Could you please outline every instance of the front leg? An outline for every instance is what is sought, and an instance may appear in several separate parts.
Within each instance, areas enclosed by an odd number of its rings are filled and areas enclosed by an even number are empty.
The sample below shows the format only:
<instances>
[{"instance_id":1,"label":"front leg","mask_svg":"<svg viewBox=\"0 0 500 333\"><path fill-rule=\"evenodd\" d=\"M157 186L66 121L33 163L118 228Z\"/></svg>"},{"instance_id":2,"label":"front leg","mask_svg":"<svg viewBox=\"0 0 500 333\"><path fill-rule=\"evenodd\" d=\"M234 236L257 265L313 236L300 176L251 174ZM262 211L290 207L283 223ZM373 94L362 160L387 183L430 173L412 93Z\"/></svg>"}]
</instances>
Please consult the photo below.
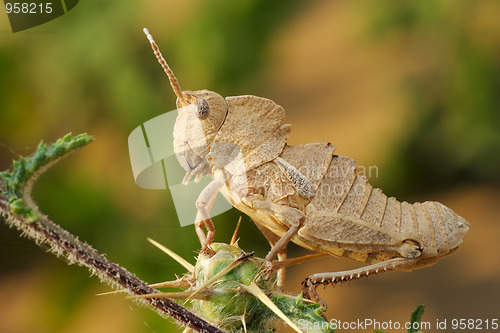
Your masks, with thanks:
<instances>
[{"instance_id":1,"label":"front leg","mask_svg":"<svg viewBox=\"0 0 500 333\"><path fill-rule=\"evenodd\" d=\"M196 205L198 210L195 221L195 227L202 246L202 249L206 249L212 242L214 238L215 234L215 227L211 219L209 214L218 192L225 184L224 180L220 179L215 179L207 185L200 194L197 200ZM205 226L207 230L207 234L206 237L203 230L203 226Z\"/></svg>"}]
</instances>

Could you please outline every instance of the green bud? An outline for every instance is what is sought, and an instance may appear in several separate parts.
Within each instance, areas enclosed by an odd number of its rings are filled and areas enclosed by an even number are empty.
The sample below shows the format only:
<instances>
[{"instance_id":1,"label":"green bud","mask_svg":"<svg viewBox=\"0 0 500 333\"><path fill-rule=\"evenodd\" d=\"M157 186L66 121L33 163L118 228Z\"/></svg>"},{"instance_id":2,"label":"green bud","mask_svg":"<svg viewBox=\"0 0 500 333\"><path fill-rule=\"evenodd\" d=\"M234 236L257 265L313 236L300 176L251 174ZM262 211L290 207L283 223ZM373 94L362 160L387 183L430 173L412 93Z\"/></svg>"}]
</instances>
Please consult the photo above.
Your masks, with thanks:
<instances>
[{"instance_id":1,"label":"green bud","mask_svg":"<svg viewBox=\"0 0 500 333\"><path fill-rule=\"evenodd\" d=\"M236 246L214 242L211 246L215 253L200 253L194 271L195 284L190 290L198 290L203 287L212 290L212 294L205 300L191 300L193 310L205 319L227 332L242 332L255 333L266 333L273 332L280 326L285 325L274 312L269 309L260 299L245 291L239 286L243 285L248 286L255 280L258 286L283 313L307 333L330 333L334 332L321 314L324 309L318 304L303 299L301 295L295 297L279 293L276 287L276 273L268 281L258 278L264 260L251 255L243 260L239 259L246 253ZM205 284L220 272L240 260L240 264L211 283Z\"/></svg>"}]
</instances>

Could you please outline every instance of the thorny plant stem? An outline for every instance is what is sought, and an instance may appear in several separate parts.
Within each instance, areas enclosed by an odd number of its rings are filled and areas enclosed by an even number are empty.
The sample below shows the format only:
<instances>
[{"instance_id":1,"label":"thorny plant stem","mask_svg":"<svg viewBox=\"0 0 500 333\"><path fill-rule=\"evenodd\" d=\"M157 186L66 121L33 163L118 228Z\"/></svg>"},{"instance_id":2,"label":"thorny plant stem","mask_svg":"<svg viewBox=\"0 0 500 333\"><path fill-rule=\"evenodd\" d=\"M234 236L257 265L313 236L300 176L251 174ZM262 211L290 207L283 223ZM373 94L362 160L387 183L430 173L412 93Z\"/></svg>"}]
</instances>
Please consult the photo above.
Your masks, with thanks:
<instances>
[{"instance_id":1,"label":"thorny plant stem","mask_svg":"<svg viewBox=\"0 0 500 333\"><path fill-rule=\"evenodd\" d=\"M10 227L15 227L25 235L33 240L40 246L49 246L51 251L57 255L67 258L70 263L77 263L88 268L94 274L98 275L101 281L111 286L125 289L135 295L140 295L159 292L145 282L139 279L127 270L112 262L99 253L89 245L79 240L67 231L51 221L45 216L41 215L36 221L28 222L22 217L11 212L7 198L0 196L0 216ZM164 316L170 316L187 326L199 332L214 333L222 333L222 331L203 320L184 308L168 299L149 298L142 301L156 308L159 313Z\"/></svg>"},{"instance_id":2,"label":"thorny plant stem","mask_svg":"<svg viewBox=\"0 0 500 333\"><path fill-rule=\"evenodd\" d=\"M0 220L4 221L11 227L15 227L25 236L31 239L38 245L42 247L48 247L51 252L68 260L69 264L76 263L89 269L91 273L97 275L101 281L115 288L124 289L134 295L141 295L159 292L123 268L104 257L89 245L83 242L50 220L38 210L38 208L31 198L31 188L38 177L48 168L75 150L93 141L93 137L84 133L73 137L69 133L49 146L43 143L39 144L35 153L27 158L21 157L18 161L14 161L12 172L5 171L0 173ZM159 314L165 317L170 316L187 326L197 331L209 333L214 332L222 333L222 331L216 328L179 305L167 299L150 298L142 301L144 305L149 305L155 308Z\"/></svg>"}]
</instances>

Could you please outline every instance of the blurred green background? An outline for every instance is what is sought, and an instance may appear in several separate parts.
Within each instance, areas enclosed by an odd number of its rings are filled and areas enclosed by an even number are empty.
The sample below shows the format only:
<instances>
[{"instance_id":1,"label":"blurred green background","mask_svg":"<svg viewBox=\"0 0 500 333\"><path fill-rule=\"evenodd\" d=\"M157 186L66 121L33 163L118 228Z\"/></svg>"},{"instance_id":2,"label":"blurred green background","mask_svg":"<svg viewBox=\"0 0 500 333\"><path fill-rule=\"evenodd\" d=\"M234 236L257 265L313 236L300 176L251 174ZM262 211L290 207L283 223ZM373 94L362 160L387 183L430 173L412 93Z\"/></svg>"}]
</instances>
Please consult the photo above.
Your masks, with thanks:
<instances>
[{"instance_id":1,"label":"blurred green background","mask_svg":"<svg viewBox=\"0 0 500 333\"><path fill-rule=\"evenodd\" d=\"M498 0L386 1L249 1L81 1L71 12L44 25L12 34L5 12L0 13L0 170L9 168L13 159L33 152L41 139L49 143L68 132L93 134L97 141L58 164L39 180L33 196L48 216L148 282L172 279L184 269L145 241L151 236L192 262L199 245L193 227L179 227L169 192L144 190L134 184L128 155L127 140L129 133L143 122L175 108L175 98L141 28L148 27L185 90L210 89L224 96L252 94L273 99L287 110L287 121L293 125L290 144L330 141L338 147L337 153L355 158L359 165L377 167L370 175L371 183L398 199L412 201L439 200L453 209L473 225L462 246L456 253L433 267L409 273L396 272L338 287L318 290L330 305L326 317L346 321L369 318L404 322L418 303L427 304L424 320L463 318L499 319L500 293L500 255L496 245L500 234L498 207L500 196L500 6ZM173 324L121 297L98 297L94 294L109 290L81 268L68 265L22 238L16 232L0 224L0 333L64 332L165 332L182 331ZM290 268L287 289L298 293L301 280L311 273L346 269L359 266L345 260L330 258ZM263 256L269 248L249 219L244 216L240 246ZM215 218L217 229L216 241L228 242L240 213L234 210ZM291 257L304 252L290 245Z\"/></svg>"}]
</instances>

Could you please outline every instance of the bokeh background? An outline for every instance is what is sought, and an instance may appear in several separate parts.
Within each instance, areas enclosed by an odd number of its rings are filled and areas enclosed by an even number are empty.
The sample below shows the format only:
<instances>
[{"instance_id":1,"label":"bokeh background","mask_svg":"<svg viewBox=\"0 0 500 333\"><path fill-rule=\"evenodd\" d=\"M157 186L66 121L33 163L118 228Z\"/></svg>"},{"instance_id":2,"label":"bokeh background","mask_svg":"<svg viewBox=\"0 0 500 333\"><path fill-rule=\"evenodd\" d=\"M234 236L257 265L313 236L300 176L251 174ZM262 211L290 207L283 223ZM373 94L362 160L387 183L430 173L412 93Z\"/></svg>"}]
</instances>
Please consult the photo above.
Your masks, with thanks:
<instances>
[{"instance_id":1,"label":"bokeh background","mask_svg":"<svg viewBox=\"0 0 500 333\"><path fill-rule=\"evenodd\" d=\"M34 191L35 200L49 217L150 283L172 279L184 269L145 241L151 236L192 262L199 245L193 227L179 227L169 192L144 190L134 184L128 154L127 137L134 128L157 115L175 108L175 98L163 73L155 59L141 28L148 27L185 90L211 89L225 96L253 94L273 99L287 110L287 121L293 125L290 144L330 141L338 147L337 154L350 156L363 166L377 166L378 173L371 173L371 183L403 201L438 200L447 205L471 222L471 229L459 251L432 267L412 272L393 272L334 288L318 289L329 304L327 317L347 321L369 318L405 322L417 304L426 304L425 321L459 318L487 319L500 318L500 255L498 250L500 185L500 2L496 0L386 1L283 1L248 0L232 1L141 1L110 0L104 1L81 1L71 12L49 23L13 35L4 11L0 9L0 169L9 169L12 159L32 153L41 139L48 143L69 132L94 134L96 141L57 165L40 179ZM70 265L48 254L6 226L0 224L0 333L156 332L182 331L175 324L121 297L98 297L94 294L109 290L82 268ZM286 289L298 293L301 280L310 273L341 270L360 266L344 259L327 258L290 268ZM262 256L269 250L265 240L247 217L243 217L240 246ZM233 210L215 218L217 229L216 241L228 242L240 213ZM305 253L291 245L291 257Z\"/></svg>"}]
</instances>

